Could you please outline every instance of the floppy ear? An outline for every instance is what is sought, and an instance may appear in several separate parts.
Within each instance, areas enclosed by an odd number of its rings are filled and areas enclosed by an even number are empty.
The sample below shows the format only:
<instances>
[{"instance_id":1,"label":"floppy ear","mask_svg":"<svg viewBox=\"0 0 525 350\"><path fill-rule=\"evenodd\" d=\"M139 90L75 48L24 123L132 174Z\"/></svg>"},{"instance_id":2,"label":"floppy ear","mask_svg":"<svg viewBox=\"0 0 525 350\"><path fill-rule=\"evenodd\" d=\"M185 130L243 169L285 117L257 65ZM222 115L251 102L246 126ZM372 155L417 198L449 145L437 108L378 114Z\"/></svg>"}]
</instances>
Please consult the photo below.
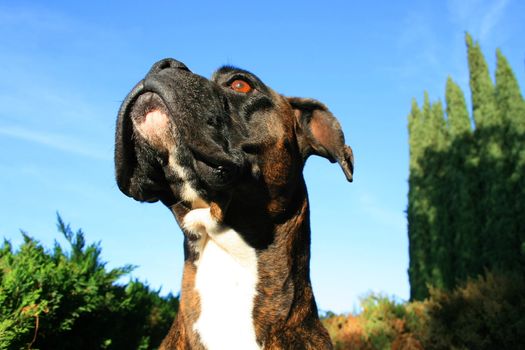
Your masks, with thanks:
<instances>
[{"instance_id":1,"label":"floppy ear","mask_svg":"<svg viewBox=\"0 0 525 350\"><path fill-rule=\"evenodd\" d=\"M132 113L144 113L140 106L137 109L136 104L143 90L143 83L141 80L132 90L121 105L118 115L115 139L115 153L114 158L115 164L116 178L119 189L126 195L139 201L154 202L160 200L165 201L169 201L170 192L166 191L169 186L165 178L161 163L159 161L158 154L135 134L132 118Z\"/></svg>"},{"instance_id":2,"label":"floppy ear","mask_svg":"<svg viewBox=\"0 0 525 350\"><path fill-rule=\"evenodd\" d=\"M296 128L299 145L304 161L312 154L318 155L326 158L333 163L337 161L341 167L349 183L353 180L354 159L352 149L345 144L344 136L339 123L325 105L313 99L297 98L288 98L296 117Z\"/></svg>"}]
</instances>

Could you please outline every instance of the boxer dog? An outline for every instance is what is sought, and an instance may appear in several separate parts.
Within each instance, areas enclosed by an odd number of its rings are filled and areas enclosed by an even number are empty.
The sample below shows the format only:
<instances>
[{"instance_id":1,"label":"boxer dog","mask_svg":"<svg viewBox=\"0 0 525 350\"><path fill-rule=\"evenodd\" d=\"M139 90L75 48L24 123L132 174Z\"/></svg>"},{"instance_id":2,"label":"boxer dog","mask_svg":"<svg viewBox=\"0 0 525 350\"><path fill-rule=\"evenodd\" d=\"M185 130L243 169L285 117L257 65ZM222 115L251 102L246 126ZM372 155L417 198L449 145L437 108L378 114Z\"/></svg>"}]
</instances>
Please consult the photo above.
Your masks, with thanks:
<instances>
[{"instance_id":1,"label":"boxer dog","mask_svg":"<svg viewBox=\"0 0 525 350\"><path fill-rule=\"evenodd\" d=\"M218 69L209 80L192 72L182 63L173 59L165 59L154 64L146 77L135 86L124 100L118 114L115 156L116 178L120 191L136 200L146 202L160 201L172 211L184 235L184 267L178 314L160 349L250 350L255 349L332 349L329 334L320 322L309 276L310 244L309 206L306 187L302 172L306 159L311 155L318 155L339 163L348 181L352 181L353 155L351 148L346 146L340 125L324 104L312 99L287 97L277 93L248 71L228 66Z\"/></svg>"}]
</instances>

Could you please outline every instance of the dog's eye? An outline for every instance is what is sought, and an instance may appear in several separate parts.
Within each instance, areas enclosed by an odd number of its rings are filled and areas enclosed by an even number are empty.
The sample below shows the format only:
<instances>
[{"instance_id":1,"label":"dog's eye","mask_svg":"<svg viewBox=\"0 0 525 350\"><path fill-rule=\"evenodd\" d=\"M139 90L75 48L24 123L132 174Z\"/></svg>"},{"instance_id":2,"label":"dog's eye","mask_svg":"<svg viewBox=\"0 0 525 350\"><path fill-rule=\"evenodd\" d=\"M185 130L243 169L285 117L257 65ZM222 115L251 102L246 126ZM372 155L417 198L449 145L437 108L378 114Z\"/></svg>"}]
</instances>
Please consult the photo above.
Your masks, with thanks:
<instances>
[{"instance_id":1,"label":"dog's eye","mask_svg":"<svg viewBox=\"0 0 525 350\"><path fill-rule=\"evenodd\" d=\"M230 88L235 91L238 92L243 93L247 93L251 91L253 89L251 85L245 81L244 80L236 79L238 80L234 80L230 85Z\"/></svg>"}]
</instances>

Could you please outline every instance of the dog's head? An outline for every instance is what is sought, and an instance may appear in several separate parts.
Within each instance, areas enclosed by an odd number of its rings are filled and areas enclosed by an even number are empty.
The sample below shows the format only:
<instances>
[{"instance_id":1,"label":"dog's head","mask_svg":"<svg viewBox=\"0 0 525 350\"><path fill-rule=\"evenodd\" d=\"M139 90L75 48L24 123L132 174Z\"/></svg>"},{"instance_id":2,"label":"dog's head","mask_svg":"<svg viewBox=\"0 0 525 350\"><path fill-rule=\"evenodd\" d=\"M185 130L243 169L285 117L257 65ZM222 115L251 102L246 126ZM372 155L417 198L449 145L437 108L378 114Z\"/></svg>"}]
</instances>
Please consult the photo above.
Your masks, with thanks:
<instances>
[{"instance_id":1,"label":"dog's head","mask_svg":"<svg viewBox=\"0 0 525 350\"><path fill-rule=\"evenodd\" d=\"M299 181L304 163L309 155L315 154L339 163L348 180L352 182L353 156L350 147L346 146L340 124L324 105L312 99L288 98L276 93L254 75L246 71L230 67L219 68L209 80L193 73L182 63L172 59L166 59L156 63L143 80L138 83L127 96L120 109L117 122L115 160L117 182L121 191L137 200L151 202L159 200L169 206L181 202L189 209L208 206L215 202L223 211L234 198L241 198L248 203L264 195L269 212L281 212L290 194L290 188Z\"/></svg>"}]
</instances>

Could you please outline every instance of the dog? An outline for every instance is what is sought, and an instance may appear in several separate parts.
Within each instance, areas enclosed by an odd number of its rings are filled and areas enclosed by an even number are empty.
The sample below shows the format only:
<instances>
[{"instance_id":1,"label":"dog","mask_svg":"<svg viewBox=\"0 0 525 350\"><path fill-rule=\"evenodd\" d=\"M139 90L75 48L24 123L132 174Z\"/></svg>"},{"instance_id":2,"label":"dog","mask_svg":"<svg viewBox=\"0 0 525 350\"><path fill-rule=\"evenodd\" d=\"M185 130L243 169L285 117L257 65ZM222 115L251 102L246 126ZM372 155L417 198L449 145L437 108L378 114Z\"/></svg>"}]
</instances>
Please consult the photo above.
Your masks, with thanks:
<instances>
[{"instance_id":1,"label":"dog","mask_svg":"<svg viewBox=\"0 0 525 350\"><path fill-rule=\"evenodd\" d=\"M184 235L184 267L178 314L160 349L331 349L332 345L327 331L320 322L309 276L310 244L309 206L306 187L302 172L306 159L311 155L323 156L333 163L338 162L348 181L352 181L354 161L352 149L346 145L340 124L325 105L313 99L286 97L275 92L252 73L228 65L218 69L209 80L190 71L186 65L174 59L164 59L154 64L149 72L128 94L119 110L116 130L115 153L116 178L118 186L124 194L142 202L161 202L172 211Z\"/></svg>"}]
</instances>

